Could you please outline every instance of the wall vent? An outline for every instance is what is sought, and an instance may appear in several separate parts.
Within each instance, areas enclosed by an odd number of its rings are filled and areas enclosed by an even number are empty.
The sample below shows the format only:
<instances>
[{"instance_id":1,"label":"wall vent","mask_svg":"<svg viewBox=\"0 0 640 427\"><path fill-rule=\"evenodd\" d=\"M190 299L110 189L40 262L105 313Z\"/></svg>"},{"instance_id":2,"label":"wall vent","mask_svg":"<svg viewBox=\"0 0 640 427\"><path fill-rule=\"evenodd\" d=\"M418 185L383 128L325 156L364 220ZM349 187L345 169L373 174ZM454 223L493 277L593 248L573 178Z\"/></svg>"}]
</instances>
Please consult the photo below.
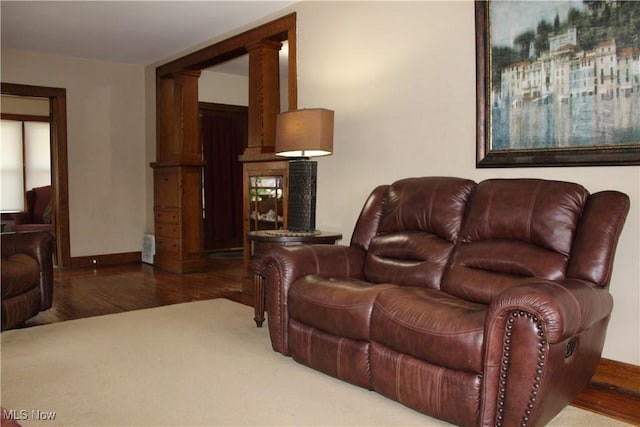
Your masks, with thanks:
<instances>
[{"instance_id":1,"label":"wall vent","mask_svg":"<svg viewBox=\"0 0 640 427\"><path fill-rule=\"evenodd\" d=\"M142 263L153 264L155 252L155 236L151 234L144 234L142 242Z\"/></svg>"}]
</instances>

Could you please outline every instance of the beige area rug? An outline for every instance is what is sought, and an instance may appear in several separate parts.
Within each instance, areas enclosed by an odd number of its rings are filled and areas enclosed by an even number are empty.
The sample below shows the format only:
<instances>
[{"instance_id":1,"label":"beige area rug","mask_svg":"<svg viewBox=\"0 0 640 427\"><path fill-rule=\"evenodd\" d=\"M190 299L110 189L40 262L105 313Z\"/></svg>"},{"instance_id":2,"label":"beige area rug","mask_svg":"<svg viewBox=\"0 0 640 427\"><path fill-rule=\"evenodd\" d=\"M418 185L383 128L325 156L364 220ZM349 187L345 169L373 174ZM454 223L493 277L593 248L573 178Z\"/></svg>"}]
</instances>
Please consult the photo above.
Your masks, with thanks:
<instances>
[{"instance_id":1,"label":"beige area rug","mask_svg":"<svg viewBox=\"0 0 640 427\"><path fill-rule=\"evenodd\" d=\"M226 300L218 299L70 321L2 333L2 406L12 408L24 426L327 426L445 426L449 424L432 419L372 392L345 383L298 364L291 359L272 351L266 327L255 328L252 308ZM627 424L568 406L550 425L555 426L622 426Z\"/></svg>"}]
</instances>

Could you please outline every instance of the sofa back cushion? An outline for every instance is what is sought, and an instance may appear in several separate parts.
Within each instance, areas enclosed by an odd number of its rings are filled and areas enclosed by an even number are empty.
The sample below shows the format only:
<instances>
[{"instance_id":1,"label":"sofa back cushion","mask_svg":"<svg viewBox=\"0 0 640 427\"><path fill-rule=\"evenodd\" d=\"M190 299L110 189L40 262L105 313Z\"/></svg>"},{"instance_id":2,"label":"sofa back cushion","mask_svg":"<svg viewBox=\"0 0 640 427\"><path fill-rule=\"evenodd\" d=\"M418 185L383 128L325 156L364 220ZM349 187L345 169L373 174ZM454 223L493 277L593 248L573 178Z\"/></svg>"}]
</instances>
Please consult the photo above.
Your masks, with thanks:
<instances>
[{"instance_id":1,"label":"sofa back cushion","mask_svg":"<svg viewBox=\"0 0 640 427\"><path fill-rule=\"evenodd\" d=\"M51 186L35 187L31 190L27 191L27 208L31 215L31 222L36 223L51 223L50 219L48 222L44 221L43 217L47 208L51 202Z\"/></svg>"},{"instance_id":2,"label":"sofa back cushion","mask_svg":"<svg viewBox=\"0 0 640 427\"><path fill-rule=\"evenodd\" d=\"M357 248L365 252L368 251L371 241L377 232L385 201L388 191L390 185L382 185L375 188L369 196L364 205L357 220L351 239L350 246Z\"/></svg>"},{"instance_id":3,"label":"sofa back cushion","mask_svg":"<svg viewBox=\"0 0 640 427\"><path fill-rule=\"evenodd\" d=\"M464 214L469 197L476 185L473 181L459 178L445 177L424 177L403 179L394 183L387 188L379 217L376 235L369 242L365 265L365 276L370 282L420 286L439 289L442 275L460 231Z\"/></svg>"},{"instance_id":4,"label":"sofa back cushion","mask_svg":"<svg viewBox=\"0 0 640 427\"><path fill-rule=\"evenodd\" d=\"M577 228L589 194L582 186L572 183L532 179L493 179L479 183L470 201L459 243L454 251L442 285L444 291L468 300L488 304L496 295L509 288L535 277L544 279L557 280L565 277Z\"/></svg>"},{"instance_id":5,"label":"sofa back cushion","mask_svg":"<svg viewBox=\"0 0 640 427\"><path fill-rule=\"evenodd\" d=\"M630 207L629 197L623 193L611 190L594 193L590 196L583 212L579 228L574 241L571 258L567 272L567 277L577 279L590 281L602 287L608 286L611 276L613 261L618 241Z\"/></svg>"}]
</instances>

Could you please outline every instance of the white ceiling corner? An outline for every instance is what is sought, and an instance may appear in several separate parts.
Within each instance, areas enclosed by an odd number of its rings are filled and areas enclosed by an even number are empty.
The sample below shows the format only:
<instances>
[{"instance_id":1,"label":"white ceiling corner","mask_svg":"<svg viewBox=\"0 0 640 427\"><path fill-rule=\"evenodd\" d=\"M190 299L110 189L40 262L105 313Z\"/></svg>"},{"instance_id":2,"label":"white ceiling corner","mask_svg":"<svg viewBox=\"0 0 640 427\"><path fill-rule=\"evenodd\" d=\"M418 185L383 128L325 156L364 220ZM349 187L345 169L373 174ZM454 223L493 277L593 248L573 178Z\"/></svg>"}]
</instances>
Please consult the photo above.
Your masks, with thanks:
<instances>
[{"instance_id":1,"label":"white ceiling corner","mask_svg":"<svg viewBox=\"0 0 640 427\"><path fill-rule=\"evenodd\" d=\"M286 8L296 1L73 1L10 1L2 0L0 4L1 12L1 47L26 50L58 55L139 65L148 65Z\"/></svg>"}]
</instances>

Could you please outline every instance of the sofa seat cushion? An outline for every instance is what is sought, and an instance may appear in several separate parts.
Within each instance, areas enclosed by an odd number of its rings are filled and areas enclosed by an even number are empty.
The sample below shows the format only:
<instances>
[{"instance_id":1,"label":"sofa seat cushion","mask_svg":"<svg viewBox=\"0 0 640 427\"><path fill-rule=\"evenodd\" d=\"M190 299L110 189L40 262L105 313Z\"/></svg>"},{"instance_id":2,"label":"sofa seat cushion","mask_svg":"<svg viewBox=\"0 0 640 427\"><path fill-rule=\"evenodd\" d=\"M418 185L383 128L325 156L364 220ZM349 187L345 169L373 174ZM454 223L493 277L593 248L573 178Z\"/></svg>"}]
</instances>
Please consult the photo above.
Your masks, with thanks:
<instances>
[{"instance_id":1,"label":"sofa seat cushion","mask_svg":"<svg viewBox=\"0 0 640 427\"><path fill-rule=\"evenodd\" d=\"M457 426L478 426L478 416L481 405L481 391L483 384L483 375L478 373L463 372L444 368L392 350L383 345L373 342L371 346L371 381L374 391L428 415L445 420ZM425 425L434 425L430 423Z\"/></svg>"},{"instance_id":2,"label":"sofa seat cushion","mask_svg":"<svg viewBox=\"0 0 640 427\"><path fill-rule=\"evenodd\" d=\"M327 333L299 322L294 319L289 319L289 348L291 357L298 362L312 368L366 389L372 389L371 380L370 357L370 342L362 340L353 340Z\"/></svg>"},{"instance_id":3,"label":"sofa seat cushion","mask_svg":"<svg viewBox=\"0 0 640 427\"><path fill-rule=\"evenodd\" d=\"M403 287L386 290L379 295L374 305L371 324L371 341L380 343L397 352L406 354L435 365L457 370L477 373L482 372L484 323L488 306L467 301L437 290L418 287Z\"/></svg>"},{"instance_id":4,"label":"sofa seat cushion","mask_svg":"<svg viewBox=\"0 0 640 427\"><path fill-rule=\"evenodd\" d=\"M1 263L1 272L2 290L1 292L3 300L23 293L39 285L39 265L37 260L26 254L16 254L6 258L2 258Z\"/></svg>"},{"instance_id":5,"label":"sofa seat cushion","mask_svg":"<svg viewBox=\"0 0 640 427\"><path fill-rule=\"evenodd\" d=\"M370 323L373 304L378 294L384 290L394 287L394 285L382 284L376 285L353 278L328 278L316 275L309 275L293 283L288 293L290 318L294 319L302 323L337 336L366 341L370 340Z\"/></svg>"}]
</instances>

